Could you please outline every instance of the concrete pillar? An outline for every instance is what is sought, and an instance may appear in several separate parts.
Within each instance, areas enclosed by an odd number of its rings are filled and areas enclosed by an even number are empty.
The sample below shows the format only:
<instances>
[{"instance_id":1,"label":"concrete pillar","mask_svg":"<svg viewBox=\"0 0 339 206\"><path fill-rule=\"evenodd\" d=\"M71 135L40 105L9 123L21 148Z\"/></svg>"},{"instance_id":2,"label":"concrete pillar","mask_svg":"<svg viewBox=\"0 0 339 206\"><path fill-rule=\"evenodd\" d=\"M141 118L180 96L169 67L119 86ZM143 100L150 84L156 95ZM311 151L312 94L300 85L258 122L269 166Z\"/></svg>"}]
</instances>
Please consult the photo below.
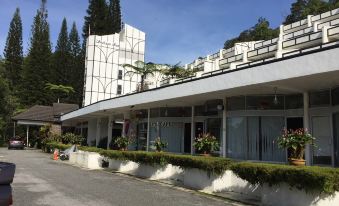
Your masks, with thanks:
<instances>
[{"instance_id":1,"label":"concrete pillar","mask_svg":"<svg viewBox=\"0 0 339 206\"><path fill-rule=\"evenodd\" d=\"M147 143L146 147L146 151L149 151L150 141L150 107L148 110L147 125L147 136L146 143Z\"/></svg>"},{"instance_id":2,"label":"concrete pillar","mask_svg":"<svg viewBox=\"0 0 339 206\"><path fill-rule=\"evenodd\" d=\"M320 23L316 22L313 24L313 32L318 32L318 24Z\"/></svg>"},{"instance_id":3,"label":"concrete pillar","mask_svg":"<svg viewBox=\"0 0 339 206\"><path fill-rule=\"evenodd\" d=\"M324 26L322 29L322 43L324 44L329 42L328 33L329 26L328 28L328 26Z\"/></svg>"},{"instance_id":4,"label":"concrete pillar","mask_svg":"<svg viewBox=\"0 0 339 206\"><path fill-rule=\"evenodd\" d=\"M308 92L304 92L303 95L303 100L304 106L303 110L304 114L303 118L304 122L304 129L309 131L309 96ZM305 151L305 155L306 165L311 165L311 149L310 145L306 145Z\"/></svg>"},{"instance_id":5,"label":"concrete pillar","mask_svg":"<svg viewBox=\"0 0 339 206\"><path fill-rule=\"evenodd\" d=\"M27 125L26 128L26 147L29 147L29 125Z\"/></svg>"},{"instance_id":6,"label":"concrete pillar","mask_svg":"<svg viewBox=\"0 0 339 206\"><path fill-rule=\"evenodd\" d=\"M227 109L226 111L227 101L226 103L227 99L225 97L223 100L223 104L224 108L222 112L222 141L222 156L225 157L226 157L226 153L227 149L226 150L227 145L226 144L227 128L226 126L227 122Z\"/></svg>"},{"instance_id":7,"label":"concrete pillar","mask_svg":"<svg viewBox=\"0 0 339 206\"><path fill-rule=\"evenodd\" d=\"M17 136L16 135L16 122L14 120L13 125L13 137Z\"/></svg>"},{"instance_id":8,"label":"concrete pillar","mask_svg":"<svg viewBox=\"0 0 339 206\"><path fill-rule=\"evenodd\" d=\"M100 140L100 136L101 130L100 132L101 128L101 118L99 118L97 119L96 132L96 146L98 146Z\"/></svg>"},{"instance_id":9,"label":"concrete pillar","mask_svg":"<svg viewBox=\"0 0 339 206\"><path fill-rule=\"evenodd\" d=\"M308 15L307 17L307 21L308 27L311 27L312 25L312 18L311 20L312 16L313 15Z\"/></svg>"},{"instance_id":10,"label":"concrete pillar","mask_svg":"<svg viewBox=\"0 0 339 206\"><path fill-rule=\"evenodd\" d=\"M195 136L195 122L194 118L195 108L196 107L192 106L191 111L192 112L191 117L191 154L192 156L195 152L194 146Z\"/></svg>"},{"instance_id":11,"label":"concrete pillar","mask_svg":"<svg viewBox=\"0 0 339 206\"><path fill-rule=\"evenodd\" d=\"M112 116L111 114L108 118L108 129L107 133L108 137L107 145L107 149L109 149L109 146L112 140L112 132L114 121Z\"/></svg>"},{"instance_id":12,"label":"concrete pillar","mask_svg":"<svg viewBox=\"0 0 339 206\"><path fill-rule=\"evenodd\" d=\"M127 124L130 124L129 119L130 121L130 112L124 112L123 117L123 121L122 136L124 137L128 135L128 133L127 135L128 131L126 131Z\"/></svg>"},{"instance_id":13,"label":"concrete pillar","mask_svg":"<svg viewBox=\"0 0 339 206\"><path fill-rule=\"evenodd\" d=\"M83 122L81 122L80 125L80 134L83 138Z\"/></svg>"},{"instance_id":14,"label":"concrete pillar","mask_svg":"<svg viewBox=\"0 0 339 206\"><path fill-rule=\"evenodd\" d=\"M248 52L247 54L248 50L249 49L245 48L243 50L243 63L247 63L248 61Z\"/></svg>"}]
</instances>

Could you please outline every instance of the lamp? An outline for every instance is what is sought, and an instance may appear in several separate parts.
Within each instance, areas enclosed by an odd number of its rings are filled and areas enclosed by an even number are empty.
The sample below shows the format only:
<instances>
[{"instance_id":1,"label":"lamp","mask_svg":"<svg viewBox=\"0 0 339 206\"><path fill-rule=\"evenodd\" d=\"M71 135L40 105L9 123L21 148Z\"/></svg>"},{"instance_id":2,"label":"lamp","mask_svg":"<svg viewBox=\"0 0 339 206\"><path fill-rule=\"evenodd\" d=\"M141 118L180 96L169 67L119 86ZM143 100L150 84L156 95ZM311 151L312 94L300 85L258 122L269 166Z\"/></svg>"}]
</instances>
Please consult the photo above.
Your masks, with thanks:
<instances>
[{"instance_id":1,"label":"lamp","mask_svg":"<svg viewBox=\"0 0 339 206\"><path fill-rule=\"evenodd\" d=\"M165 117L169 116L168 115L167 104L166 106L165 113Z\"/></svg>"},{"instance_id":2,"label":"lamp","mask_svg":"<svg viewBox=\"0 0 339 206\"><path fill-rule=\"evenodd\" d=\"M220 104L217 105L217 110L221 111L224 110L224 105Z\"/></svg>"}]
</instances>

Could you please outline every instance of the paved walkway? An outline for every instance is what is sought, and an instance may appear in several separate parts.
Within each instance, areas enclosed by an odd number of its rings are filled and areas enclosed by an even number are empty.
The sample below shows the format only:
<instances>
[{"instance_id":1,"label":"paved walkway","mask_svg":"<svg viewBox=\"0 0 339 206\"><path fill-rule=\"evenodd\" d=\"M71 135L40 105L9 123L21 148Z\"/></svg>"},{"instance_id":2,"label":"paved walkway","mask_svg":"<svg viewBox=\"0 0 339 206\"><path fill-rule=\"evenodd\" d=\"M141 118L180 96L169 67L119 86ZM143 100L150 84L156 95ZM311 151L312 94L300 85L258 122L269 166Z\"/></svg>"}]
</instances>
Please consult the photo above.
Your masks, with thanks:
<instances>
[{"instance_id":1,"label":"paved walkway","mask_svg":"<svg viewBox=\"0 0 339 206\"><path fill-rule=\"evenodd\" d=\"M66 205L75 206L106 206L110 205L123 206L154 206L188 206L199 205L204 206L208 205L212 206L227 205L240 205L214 198L194 192L166 186L153 182L117 174L100 171L86 170L75 167L51 160L50 155L41 152L37 150L11 150L9 151L5 148L0 148L0 161L12 162L16 164L17 168L14 181L12 185L13 189L13 193L14 205L25 206L47 205L54 206Z\"/></svg>"}]
</instances>

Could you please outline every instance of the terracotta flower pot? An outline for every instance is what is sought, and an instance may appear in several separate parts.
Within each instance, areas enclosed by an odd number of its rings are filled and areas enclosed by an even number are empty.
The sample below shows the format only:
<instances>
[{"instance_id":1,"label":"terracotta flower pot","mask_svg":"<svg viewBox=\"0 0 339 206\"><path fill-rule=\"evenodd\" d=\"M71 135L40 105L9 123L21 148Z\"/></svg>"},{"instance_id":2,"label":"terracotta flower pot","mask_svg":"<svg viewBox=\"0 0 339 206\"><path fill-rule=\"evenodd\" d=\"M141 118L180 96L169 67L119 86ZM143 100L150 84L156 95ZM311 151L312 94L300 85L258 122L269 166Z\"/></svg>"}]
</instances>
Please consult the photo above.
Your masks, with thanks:
<instances>
[{"instance_id":1,"label":"terracotta flower pot","mask_svg":"<svg viewBox=\"0 0 339 206\"><path fill-rule=\"evenodd\" d=\"M303 159L301 159L289 158L289 164L295 166L305 166L306 161Z\"/></svg>"}]
</instances>

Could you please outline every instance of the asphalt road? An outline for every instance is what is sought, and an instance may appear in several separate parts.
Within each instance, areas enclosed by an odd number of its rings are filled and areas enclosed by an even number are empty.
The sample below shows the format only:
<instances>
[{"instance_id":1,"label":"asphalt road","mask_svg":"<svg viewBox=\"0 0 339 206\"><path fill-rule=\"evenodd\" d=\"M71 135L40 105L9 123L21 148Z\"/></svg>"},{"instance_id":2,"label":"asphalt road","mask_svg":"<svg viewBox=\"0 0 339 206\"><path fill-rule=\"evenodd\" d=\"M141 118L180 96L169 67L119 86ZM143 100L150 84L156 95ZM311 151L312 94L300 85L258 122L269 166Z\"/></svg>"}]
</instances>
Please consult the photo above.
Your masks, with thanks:
<instances>
[{"instance_id":1,"label":"asphalt road","mask_svg":"<svg viewBox=\"0 0 339 206\"><path fill-rule=\"evenodd\" d=\"M199 205L203 206L210 205L238 205L224 200L218 199L190 191L165 185L150 181L142 180L133 177L96 170L86 170L59 162L56 162L51 159L51 155L43 153L38 150L12 150L8 151L7 148L0 148L0 161L12 162L16 164L16 171L14 181L12 185L14 205L25 206L38 205L61 206L106 206L110 205L119 206L188 206Z\"/></svg>"}]
</instances>

